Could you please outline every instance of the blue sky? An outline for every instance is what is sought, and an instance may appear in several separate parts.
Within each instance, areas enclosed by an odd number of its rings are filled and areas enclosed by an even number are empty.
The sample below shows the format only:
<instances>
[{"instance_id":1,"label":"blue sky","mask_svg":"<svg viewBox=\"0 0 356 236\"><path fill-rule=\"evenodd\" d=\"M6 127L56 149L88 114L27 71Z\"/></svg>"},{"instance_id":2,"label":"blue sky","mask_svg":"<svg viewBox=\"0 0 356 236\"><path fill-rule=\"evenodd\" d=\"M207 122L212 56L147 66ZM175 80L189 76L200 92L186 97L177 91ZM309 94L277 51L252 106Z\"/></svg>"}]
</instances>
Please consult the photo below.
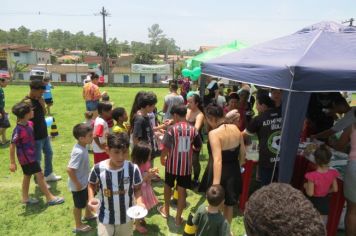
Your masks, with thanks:
<instances>
[{"instance_id":1,"label":"blue sky","mask_svg":"<svg viewBox=\"0 0 356 236\"><path fill-rule=\"evenodd\" d=\"M32 30L43 29L50 31L58 28L71 31L73 33L80 31L87 33L92 32L100 36L102 35L102 17L93 15L99 12L104 5L112 16L107 18L108 38L116 37L120 40L148 41L147 28L153 24L158 23L166 35L175 39L178 46L184 49L197 49L201 45L221 45L233 40L238 39L250 45L286 35L294 32L308 25L325 20L340 22L352 17L356 19L356 0L251 0L247 1L233 0L182 0L178 1L168 0L85 0L62 0L58 1L44 0L2 0L0 11L0 29L7 30L11 28L16 28L22 25Z\"/></svg>"}]
</instances>

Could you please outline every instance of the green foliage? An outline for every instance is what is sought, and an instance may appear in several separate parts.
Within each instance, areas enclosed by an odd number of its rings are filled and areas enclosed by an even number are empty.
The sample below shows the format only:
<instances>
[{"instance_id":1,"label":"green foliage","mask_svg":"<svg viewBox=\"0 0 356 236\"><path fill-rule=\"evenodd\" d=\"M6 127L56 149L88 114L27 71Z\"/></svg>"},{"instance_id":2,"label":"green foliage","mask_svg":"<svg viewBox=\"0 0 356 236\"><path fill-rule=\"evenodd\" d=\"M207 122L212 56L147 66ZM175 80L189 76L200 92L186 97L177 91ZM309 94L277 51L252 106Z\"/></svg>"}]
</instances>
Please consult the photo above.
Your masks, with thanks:
<instances>
[{"instance_id":1,"label":"green foliage","mask_svg":"<svg viewBox=\"0 0 356 236\"><path fill-rule=\"evenodd\" d=\"M0 235L6 235L10 236L21 235L27 236L48 235L55 236L74 235L71 231L74 225L72 212L73 204L72 196L67 186L67 182L68 176L66 172L66 168L69 160L71 150L76 141L72 135L72 129L74 125L83 121L84 119L85 104L82 98L82 87L56 86L52 92L53 94L54 104L51 110L55 118L59 134L51 143L53 148L53 167L56 174L61 175L63 179L61 181L50 183L52 193L65 197L65 203L59 206L49 207L45 204L45 199L43 195L31 180L30 187L30 196L35 197L40 199L40 204L33 206L25 206L20 203L21 199L21 186L23 174L19 165L16 173L9 172L9 148L1 148L0 151L2 162L0 166L0 207L1 211L0 218ZM182 235L182 227L176 227L174 224L175 209L171 209L171 216L168 221L162 218L160 214L154 209L150 210L146 220L149 231L148 236L178 235ZM115 105L124 107L129 115L134 95L143 88L122 88L118 87L114 88L107 87L100 89L107 91ZM5 110L9 112L14 104L22 99L28 92L28 86L15 86L11 85L5 88L6 102ZM205 202L204 194L199 194L192 191L188 190L187 202L188 204L183 213L183 218L186 219L190 211L195 211L197 206ZM238 216L234 216L232 223L232 230L235 236L243 235L244 230L242 218ZM157 105L159 111L163 106L162 100L167 93L167 88L155 88L154 91L157 95L159 103ZM158 183L153 183L154 190L160 202L163 203L163 182ZM201 176L208 160L206 145L205 144L200 158L202 166ZM159 168L159 175L164 179L164 168L161 166L159 158L155 158L155 166ZM12 127L7 131L7 137L10 138L11 132L15 125L15 117L10 115ZM97 235L95 231L85 234L91 236ZM90 161L92 166L93 157L90 153ZM94 228L97 224L93 222L91 224ZM135 231L134 235L141 235ZM146 87L145 90L153 90ZM44 161L42 158L42 167Z\"/></svg>"},{"instance_id":2,"label":"green foliage","mask_svg":"<svg viewBox=\"0 0 356 236\"><path fill-rule=\"evenodd\" d=\"M135 62L137 64L156 64L154 55L152 53L143 51L135 55L134 63Z\"/></svg>"},{"instance_id":3,"label":"green foliage","mask_svg":"<svg viewBox=\"0 0 356 236\"><path fill-rule=\"evenodd\" d=\"M63 55L65 51L72 50L77 50L96 51L99 55L103 55L103 42L102 38L97 36L93 33L87 35L82 31L74 33L60 29L53 30L48 33L46 29L42 29L33 31L23 26L16 29L12 28L8 31L0 30L0 44L14 43L19 44L26 44L38 49L53 48L60 51L58 52ZM148 36L150 39L150 43L148 44L142 42L132 41L130 44L127 40L123 41L120 41L115 37L108 40L107 46L108 56L115 58L121 53L128 53L130 52L136 55L142 52L151 52L155 54L180 54L180 49L173 38L169 38L164 35L162 30L157 23L148 28Z\"/></svg>"}]
</instances>

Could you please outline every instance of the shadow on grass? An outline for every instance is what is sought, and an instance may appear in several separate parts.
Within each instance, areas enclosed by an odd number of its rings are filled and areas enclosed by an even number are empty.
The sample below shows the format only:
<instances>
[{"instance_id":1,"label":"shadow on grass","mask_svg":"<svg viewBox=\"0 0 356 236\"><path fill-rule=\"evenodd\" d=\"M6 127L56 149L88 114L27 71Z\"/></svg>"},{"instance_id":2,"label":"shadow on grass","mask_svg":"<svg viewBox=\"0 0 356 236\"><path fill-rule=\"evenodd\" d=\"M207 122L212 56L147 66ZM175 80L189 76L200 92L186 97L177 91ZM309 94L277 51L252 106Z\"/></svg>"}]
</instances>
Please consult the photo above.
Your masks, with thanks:
<instances>
[{"instance_id":1,"label":"shadow on grass","mask_svg":"<svg viewBox=\"0 0 356 236\"><path fill-rule=\"evenodd\" d=\"M148 231L147 235L164 236L167 234L160 232L161 230L158 225L154 224L147 224L146 229L147 227ZM133 235L136 236L141 236L142 234L135 230L134 231Z\"/></svg>"},{"instance_id":2,"label":"shadow on grass","mask_svg":"<svg viewBox=\"0 0 356 236\"><path fill-rule=\"evenodd\" d=\"M24 205L25 211L22 213L18 215L20 216L27 216L36 215L41 213L47 209L48 207L47 203L42 200L44 199L39 198L39 202L36 204L29 205L31 204Z\"/></svg>"},{"instance_id":3,"label":"shadow on grass","mask_svg":"<svg viewBox=\"0 0 356 236\"><path fill-rule=\"evenodd\" d=\"M57 196L61 193L57 188L57 182L46 182L52 187L48 190L54 195ZM37 184L35 190L35 195L36 197L43 196L43 194Z\"/></svg>"}]
</instances>

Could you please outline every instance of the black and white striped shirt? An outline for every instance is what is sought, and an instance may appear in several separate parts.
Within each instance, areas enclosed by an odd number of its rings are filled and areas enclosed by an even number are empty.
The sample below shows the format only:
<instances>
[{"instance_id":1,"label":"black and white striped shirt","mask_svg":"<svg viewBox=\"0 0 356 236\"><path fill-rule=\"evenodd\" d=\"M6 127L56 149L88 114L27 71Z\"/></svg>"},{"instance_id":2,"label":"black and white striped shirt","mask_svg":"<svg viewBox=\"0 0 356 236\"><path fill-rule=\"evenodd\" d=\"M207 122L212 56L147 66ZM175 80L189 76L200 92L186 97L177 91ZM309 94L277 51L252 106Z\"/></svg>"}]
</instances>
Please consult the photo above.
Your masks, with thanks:
<instances>
[{"instance_id":1,"label":"black and white striped shirt","mask_svg":"<svg viewBox=\"0 0 356 236\"><path fill-rule=\"evenodd\" d=\"M126 215L126 210L133 205L134 195L134 187L142 183L142 177L139 169L137 165L132 163L129 161L125 161L123 167L117 170L113 170L109 169L108 164L109 160L103 161L95 165L91 172L89 179L89 183L95 184L99 183L100 189L98 195L101 203L98 216L99 222L106 224L124 224L130 221L132 219Z\"/></svg>"}]
</instances>

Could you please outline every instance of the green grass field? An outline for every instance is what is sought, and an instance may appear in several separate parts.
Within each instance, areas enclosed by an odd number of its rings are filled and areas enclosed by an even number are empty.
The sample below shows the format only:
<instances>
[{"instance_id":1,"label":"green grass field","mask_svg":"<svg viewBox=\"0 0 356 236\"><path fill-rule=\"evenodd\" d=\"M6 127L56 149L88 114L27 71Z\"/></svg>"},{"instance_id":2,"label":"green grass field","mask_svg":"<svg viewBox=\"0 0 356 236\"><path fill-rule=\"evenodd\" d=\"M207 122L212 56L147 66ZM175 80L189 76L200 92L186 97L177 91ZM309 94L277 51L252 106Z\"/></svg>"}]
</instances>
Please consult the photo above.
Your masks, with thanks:
<instances>
[{"instance_id":1,"label":"green grass field","mask_svg":"<svg viewBox=\"0 0 356 236\"><path fill-rule=\"evenodd\" d=\"M9 168L9 152L8 147L4 148L0 148L0 157L2 160L0 166L0 207L1 211L0 218L0 235L73 235L72 230L74 223L72 212L73 203L71 194L67 187L67 180L66 167L70 157L70 153L75 141L71 133L74 125L84 120L83 114L85 110L84 102L81 96L82 87L70 87L64 86L56 87L53 91L54 105L51 111L55 117L59 133L59 136L52 141L52 146L54 154L53 160L54 170L57 175L61 175L63 179L59 182L51 183L51 192L65 197L65 203L59 206L49 207L45 204L45 198L31 180L30 192L31 197L35 197L41 200L40 204L33 206L25 206L21 204L21 195L22 171L19 165L16 173L10 173ZM169 219L167 223L155 209L152 209L146 219L149 231L149 235L181 235L184 229L175 227L173 218ZM145 89L135 88L124 88L116 87L114 88L102 88L101 91L107 91L115 106L124 106L129 114L132 103L134 97L137 92ZM20 86L10 85L5 89L6 103L6 111L10 113L12 105L21 100L27 94L29 90L27 86ZM191 209L195 210L195 208L205 201L205 196L189 191L187 201L188 205L182 216L186 219ZM243 222L241 217L236 215L233 220L232 229L235 235L243 235L244 231ZM147 88L146 90L152 90L157 94L159 101L157 105L159 111L162 107L163 96L168 92L167 89L157 88L151 89ZM163 201L163 182L154 185L154 190L161 203ZM207 161L207 152L205 147L201 157L202 170L201 177L205 168ZM12 127L8 129L7 134L8 140L11 136L12 130L15 125L15 119L13 115L10 115ZM159 159L156 159L155 165L160 167L160 174L163 179L164 170L159 163ZM85 234L88 235L96 235L96 231ZM174 209L171 214L175 216ZM92 222L92 226L97 225Z\"/></svg>"}]
</instances>

